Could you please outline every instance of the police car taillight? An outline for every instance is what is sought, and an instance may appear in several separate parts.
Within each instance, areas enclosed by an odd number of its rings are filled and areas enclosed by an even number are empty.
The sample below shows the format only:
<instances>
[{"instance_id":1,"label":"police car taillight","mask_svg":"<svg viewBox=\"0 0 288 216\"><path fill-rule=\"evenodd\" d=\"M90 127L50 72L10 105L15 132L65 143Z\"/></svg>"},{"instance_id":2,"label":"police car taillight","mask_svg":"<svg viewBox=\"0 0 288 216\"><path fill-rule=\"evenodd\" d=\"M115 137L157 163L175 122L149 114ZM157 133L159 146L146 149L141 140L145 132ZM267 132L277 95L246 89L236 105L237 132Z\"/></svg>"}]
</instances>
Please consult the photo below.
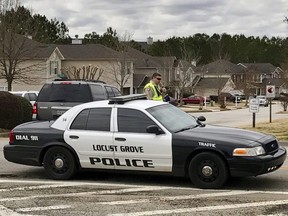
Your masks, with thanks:
<instances>
[{"instance_id":1,"label":"police car taillight","mask_svg":"<svg viewBox=\"0 0 288 216\"><path fill-rule=\"evenodd\" d=\"M32 113L33 114L37 114L37 102L35 102L33 106Z\"/></svg>"},{"instance_id":2,"label":"police car taillight","mask_svg":"<svg viewBox=\"0 0 288 216\"><path fill-rule=\"evenodd\" d=\"M15 138L14 133L14 132L12 129L10 132L9 139L9 143L13 143L14 141L14 136Z\"/></svg>"}]
</instances>

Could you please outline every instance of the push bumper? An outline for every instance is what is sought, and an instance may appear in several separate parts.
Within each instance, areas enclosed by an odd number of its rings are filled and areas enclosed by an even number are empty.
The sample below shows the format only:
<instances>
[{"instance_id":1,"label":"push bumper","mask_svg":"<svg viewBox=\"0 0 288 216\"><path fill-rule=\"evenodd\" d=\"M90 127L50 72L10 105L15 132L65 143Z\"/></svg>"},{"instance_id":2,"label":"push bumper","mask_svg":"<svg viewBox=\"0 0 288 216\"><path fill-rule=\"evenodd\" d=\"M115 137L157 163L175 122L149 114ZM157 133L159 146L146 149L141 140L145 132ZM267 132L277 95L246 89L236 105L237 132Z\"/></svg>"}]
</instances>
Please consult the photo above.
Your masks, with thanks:
<instances>
[{"instance_id":1,"label":"push bumper","mask_svg":"<svg viewBox=\"0 0 288 216\"><path fill-rule=\"evenodd\" d=\"M8 145L5 145L3 149L3 151L5 159L11 162L27 165L37 166L41 166L40 159L41 148L34 147L28 146Z\"/></svg>"},{"instance_id":2,"label":"push bumper","mask_svg":"<svg viewBox=\"0 0 288 216\"><path fill-rule=\"evenodd\" d=\"M228 164L230 169L230 173L232 177L251 176L255 176L267 173L272 172L280 168L284 162L287 156L287 152L285 148L280 146L277 152L272 155L268 155L255 157L233 157L232 159L228 160Z\"/></svg>"}]
</instances>

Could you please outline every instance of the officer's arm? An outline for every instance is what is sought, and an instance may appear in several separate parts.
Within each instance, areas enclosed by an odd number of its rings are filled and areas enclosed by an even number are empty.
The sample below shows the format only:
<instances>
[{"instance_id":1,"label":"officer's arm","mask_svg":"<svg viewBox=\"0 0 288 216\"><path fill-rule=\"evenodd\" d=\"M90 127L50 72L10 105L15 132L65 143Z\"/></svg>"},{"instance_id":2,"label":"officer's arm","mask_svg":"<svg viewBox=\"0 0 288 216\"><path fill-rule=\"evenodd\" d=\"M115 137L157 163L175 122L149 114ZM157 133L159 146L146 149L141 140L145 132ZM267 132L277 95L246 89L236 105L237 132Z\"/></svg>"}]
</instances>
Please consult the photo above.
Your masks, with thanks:
<instances>
[{"instance_id":1,"label":"officer's arm","mask_svg":"<svg viewBox=\"0 0 288 216\"><path fill-rule=\"evenodd\" d=\"M146 87L144 91L147 96L147 99L152 100L153 96L153 89L151 87L147 87L147 89Z\"/></svg>"}]
</instances>

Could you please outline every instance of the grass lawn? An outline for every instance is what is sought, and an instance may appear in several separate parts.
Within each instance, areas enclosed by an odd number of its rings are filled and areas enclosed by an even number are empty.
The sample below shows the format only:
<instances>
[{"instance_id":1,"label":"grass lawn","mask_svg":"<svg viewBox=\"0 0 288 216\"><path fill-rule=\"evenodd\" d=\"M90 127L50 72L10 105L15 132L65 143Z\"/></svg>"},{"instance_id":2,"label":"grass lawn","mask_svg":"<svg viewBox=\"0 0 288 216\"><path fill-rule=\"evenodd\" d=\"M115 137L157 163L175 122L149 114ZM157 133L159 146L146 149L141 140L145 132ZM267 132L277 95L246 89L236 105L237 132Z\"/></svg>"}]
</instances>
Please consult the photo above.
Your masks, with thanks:
<instances>
[{"instance_id":1,"label":"grass lawn","mask_svg":"<svg viewBox=\"0 0 288 216\"><path fill-rule=\"evenodd\" d=\"M259 123L256 122L255 124L255 128L252 127L252 125L248 126L242 126L241 128L255 131L262 132L267 134L271 134L275 136L280 141L288 141L288 119L280 119L276 120L272 120L272 122L271 123L267 122Z\"/></svg>"}]
</instances>

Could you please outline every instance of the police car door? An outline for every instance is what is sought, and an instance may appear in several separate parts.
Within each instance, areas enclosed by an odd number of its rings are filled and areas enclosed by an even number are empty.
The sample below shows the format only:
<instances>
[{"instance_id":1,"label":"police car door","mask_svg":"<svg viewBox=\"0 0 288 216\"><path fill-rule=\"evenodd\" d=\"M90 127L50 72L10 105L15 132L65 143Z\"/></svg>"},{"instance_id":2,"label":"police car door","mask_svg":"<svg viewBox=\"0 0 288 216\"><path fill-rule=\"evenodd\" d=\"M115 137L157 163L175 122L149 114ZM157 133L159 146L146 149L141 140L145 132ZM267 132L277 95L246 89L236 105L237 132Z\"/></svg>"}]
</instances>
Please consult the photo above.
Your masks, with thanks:
<instances>
[{"instance_id":1,"label":"police car door","mask_svg":"<svg viewBox=\"0 0 288 216\"><path fill-rule=\"evenodd\" d=\"M114 144L116 148L115 155L115 169L128 170L152 171L172 172L172 136L165 128L163 129L165 133L158 135L146 132L147 126L153 125L157 125L147 114L140 110L126 108L118 108L115 113L117 117L115 125L116 125L114 136Z\"/></svg>"},{"instance_id":2,"label":"police car door","mask_svg":"<svg viewBox=\"0 0 288 216\"><path fill-rule=\"evenodd\" d=\"M71 124L69 129L65 131L64 136L65 141L75 150L79 158L81 166L84 168L97 168L114 169L114 165L113 160L114 156L113 141L113 132L110 131L111 113L111 108L102 107L104 108L97 108L85 109L78 114Z\"/></svg>"}]
</instances>

